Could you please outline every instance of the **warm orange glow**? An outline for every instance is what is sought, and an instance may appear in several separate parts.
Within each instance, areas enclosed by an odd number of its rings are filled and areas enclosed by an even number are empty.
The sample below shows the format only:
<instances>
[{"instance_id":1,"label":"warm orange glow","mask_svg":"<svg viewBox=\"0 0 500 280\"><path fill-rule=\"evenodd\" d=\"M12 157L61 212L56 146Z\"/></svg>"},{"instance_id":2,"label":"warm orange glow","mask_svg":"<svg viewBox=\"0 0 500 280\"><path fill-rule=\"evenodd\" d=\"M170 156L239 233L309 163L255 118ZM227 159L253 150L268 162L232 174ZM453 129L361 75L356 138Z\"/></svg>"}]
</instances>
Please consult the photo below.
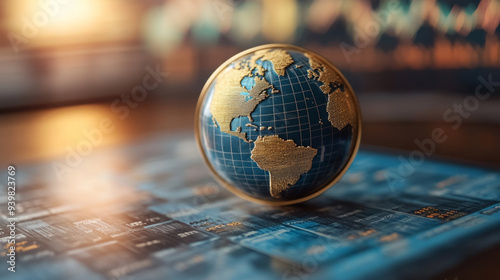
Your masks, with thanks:
<instances>
[{"instance_id":1,"label":"warm orange glow","mask_svg":"<svg viewBox=\"0 0 500 280\"><path fill-rule=\"evenodd\" d=\"M14 119L5 118L0 124L5 135L23 135L23 137L16 137L14 150L4 151L10 153L15 153L17 162L23 162L38 159L52 158L66 155L66 146L75 149L77 144L82 140L86 139L83 130L89 130L99 127L99 121L105 118L116 119L108 106L102 105L83 105L81 106L73 106L32 113L20 114ZM120 125L120 121L114 121L116 128L115 132L106 134L101 143L94 148L96 149L125 141L127 136ZM28 154L24 151L30 151Z\"/></svg>"},{"instance_id":2,"label":"warm orange glow","mask_svg":"<svg viewBox=\"0 0 500 280\"><path fill-rule=\"evenodd\" d=\"M316 32L326 32L329 27L334 23L338 16L340 12L342 2L338 1L322 0L318 0L313 3L310 8L307 15L308 21L308 25L310 29Z\"/></svg>"},{"instance_id":3,"label":"warm orange glow","mask_svg":"<svg viewBox=\"0 0 500 280\"><path fill-rule=\"evenodd\" d=\"M30 133L37 141L40 151L55 151L60 150L64 151L64 147L69 146L74 147L80 141L85 139L83 132L85 130L90 130L99 125L99 120L112 114L108 107L100 106L84 105L86 106L80 106L66 107L47 111L33 121L43 125L37 125L35 130Z\"/></svg>"},{"instance_id":4,"label":"warm orange glow","mask_svg":"<svg viewBox=\"0 0 500 280\"><path fill-rule=\"evenodd\" d=\"M276 42L291 42L297 26L298 12L298 5L296 0L283 0L281 1L263 1L263 28L262 30L265 37L270 40L274 40Z\"/></svg>"},{"instance_id":5,"label":"warm orange glow","mask_svg":"<svg viewBox=\"0 0 500 280\"><path fill-rule=\"evenodd\" d=\"M89 206L110 204L119 207L127 205L132 200L144 198L124 189L131 186L117 184L118 180L112 174L120 174L120 170L131 163L125 154L109 152L101 153L102 148L113 144L125 142L125 136L118 128L109 133L103 131L101 141L91 142L86 133L100 128L99 123L104 119L110 119L114 126L118 127L120 123L113 115L108 106L96 105L82 105L49 110L37 115L37 119L27 120L24 129L31 127L30 138L37 141L29 141L33 146L29 150L39 155L45 155L52 159L46 164L50 171L46 174L51 180L53 187L58 189L54 198L63 201L62 205L70 205L75 210L82 208L89 209ZM86 149L80 149L85 141ZM54 211L62 211L67 209L54 209ZM123 197L126 193L130 194Z\"/></svg>"},{"instance_id":6,"label":"warm orange glow","mask_svg":"<svg viewBox=\"0 0 500 280\"><path fill-rule=\"evenodd\" d=\"M28 46L33 47L58 46L58 45L127 40L137 37L137 27L132 20L137 16L134 12L135 5L123 5L121 1L111 0L84 0L58 1L46 1L28 0L24 1L6 0L5 6L9 16L4 20L8 30L28 40Z\"/></svg>"}]
</instances>

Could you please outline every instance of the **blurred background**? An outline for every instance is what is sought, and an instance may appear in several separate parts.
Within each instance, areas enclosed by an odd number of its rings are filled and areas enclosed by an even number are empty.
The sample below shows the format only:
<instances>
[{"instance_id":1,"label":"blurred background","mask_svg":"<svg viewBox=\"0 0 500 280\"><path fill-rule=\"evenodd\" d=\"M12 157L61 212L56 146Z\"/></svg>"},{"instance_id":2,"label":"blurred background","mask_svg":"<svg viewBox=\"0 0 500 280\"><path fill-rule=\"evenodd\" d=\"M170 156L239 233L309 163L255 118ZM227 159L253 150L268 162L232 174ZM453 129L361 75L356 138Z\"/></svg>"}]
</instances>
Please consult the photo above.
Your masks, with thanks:
<instances>
[{"instance_id":1,"label":"blurred background","mask_svg":"<svg viewBox=\"0 0 500 280\"><path fill-rule=\"evenodd\" d=\"M100 119L109 118L115 127L114 132L105 135L102 147L128 142L152 134L192 129L197 98L206 80L219 65L238 52L257 45L269 43L290 43L310 49L326 57L342 71L353 87L361 103L363 114L363 144L411 150L418 148L413 141L431 137L434 128L443 128L448 136L446 142L437 145L436 154L471 161L500 166L500 86L488 88L483 81L500 82L500 0L456 1L440 0L416 1L321 0L307 1L291 0L255 1L233 0L22 0L2 0L0 6L0 145L3 162L18 163L60 156L84 138L84 131L99 127ZM457 128L442 115L473 95L479 85L483 85L482 92L490 89L491 95L460 117L461 123ZM136 87L143 85L145 77L155 71L164 73L156 76L158 83L137 99L130 95Z\"/></svg>"}]
</instances>

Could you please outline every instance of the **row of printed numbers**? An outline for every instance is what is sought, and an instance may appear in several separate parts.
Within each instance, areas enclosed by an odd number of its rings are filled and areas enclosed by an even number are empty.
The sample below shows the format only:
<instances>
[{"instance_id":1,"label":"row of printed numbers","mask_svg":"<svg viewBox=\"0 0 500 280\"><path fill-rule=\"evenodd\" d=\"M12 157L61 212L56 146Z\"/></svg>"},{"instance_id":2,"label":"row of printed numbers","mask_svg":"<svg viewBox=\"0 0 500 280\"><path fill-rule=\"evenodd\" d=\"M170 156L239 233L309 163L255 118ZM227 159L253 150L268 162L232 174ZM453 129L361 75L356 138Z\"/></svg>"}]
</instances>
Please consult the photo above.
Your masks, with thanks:
<instances>
[{"instance_id":1,"label":"row of printed numbers","mask_svg":"<svg viewBox=\"0 0 500 280\"><path fill-rule=\"evenodd\" d=\"M15 216L16 207L15 209L16 204L15 200L16 190L16 180L15 176L16 174L16 170L14 166L10 165L9 167L8 165L8 172L7 183L8 187L7 191L8 207L8 214L11 218Z\"/></svg>"},{"instance_id":2,"label":"row of printed numbers","mask_svg":"<svg viewBox=\"0 0 500 280\"><path fill-rule=\"evenodd\" d=\"M7 251L7 256L8 270L12 272L16 272L16 216L15 218L16 210L16 176L16 170L13 165L8 166L7 185L7 205L8 215L7 222L8 220L7 229L9 230L9 234L7 242L9 244L4 248L8 250Z\"/></svg>"}]
</instances>

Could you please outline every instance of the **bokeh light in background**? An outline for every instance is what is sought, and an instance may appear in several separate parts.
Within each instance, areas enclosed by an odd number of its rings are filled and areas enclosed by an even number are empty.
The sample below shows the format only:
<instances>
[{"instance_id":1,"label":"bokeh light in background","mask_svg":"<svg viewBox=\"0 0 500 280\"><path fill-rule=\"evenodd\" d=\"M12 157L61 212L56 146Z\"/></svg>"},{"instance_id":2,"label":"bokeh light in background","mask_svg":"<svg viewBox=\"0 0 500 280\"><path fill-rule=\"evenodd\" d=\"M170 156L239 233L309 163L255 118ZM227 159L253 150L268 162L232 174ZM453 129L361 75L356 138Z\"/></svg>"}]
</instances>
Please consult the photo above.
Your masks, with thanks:
<instances>
[{"instance_id":1,"label":"bokeh light in background","mask_svg":"<svg viewBox=\"0 0 500 280\"><path fill-rule=\"evenodd\" d=\"M62 47L80 44L86 44L112 42L117 43L135 40L139 36L138 29L135 23L139 18L137 11L138 6L129 1L126 5L122 5L117 1L82 0L48 1L29 0L23 1L7 0L2 2L4 14L4 27L8 40L15 34L25 38L29 41L26 45L27 48Z\"/></svg>"},{"instance_id":2,"label":"bokeh light in background","mask_svg":"<svg viewBox=\"0 0 500 280\"><path fill-rule=\"evenodd\" d=\"M140 69L149 63L158 62L171 71L173 78L168 83L177 93L163 93L167 95L197 96L198 89L208 74L221 62L239 50L259 44L275 42L297 44L311 48L327 56L339 67L360 80L360 91L408 90L397 83L391 88L366 76L386 70L434 70L496 68L500 65L499 23L500 19L500 2L496 0L464 1L369 1L365 0L333 1L320 0L312 1L285 0L281 1L179 0L164 1L70 0L24 1L6 0L0 4L2 19L0 54L0 71L7 74L1 77L0 98L3 108L55 102L86 100L112 96L127 88L128 82L140 78ZM461 80L462 71L454 74L464 84L448 87L449 91L468 91L473 80ZM445 90L442 85L438 90Z\"/></svg>"}]
</instances>

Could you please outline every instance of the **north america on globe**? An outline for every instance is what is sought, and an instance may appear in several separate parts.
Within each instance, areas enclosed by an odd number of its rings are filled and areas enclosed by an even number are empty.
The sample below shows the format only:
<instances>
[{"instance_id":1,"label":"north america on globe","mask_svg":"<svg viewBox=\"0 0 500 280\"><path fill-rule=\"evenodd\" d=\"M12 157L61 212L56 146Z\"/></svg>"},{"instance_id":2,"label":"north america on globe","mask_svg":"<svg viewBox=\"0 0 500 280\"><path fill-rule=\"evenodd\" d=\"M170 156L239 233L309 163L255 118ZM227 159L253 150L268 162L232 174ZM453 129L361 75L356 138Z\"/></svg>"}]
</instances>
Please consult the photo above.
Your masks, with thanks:
<instances>
[{"instance_id":1,"label":"north america on globe","mask_svg":"<svg viewBox=\"0 0 500 280\"><path fill-rule=\"evenodd\" d=\"M294 200L313 194L330 182L345 167L358 134L358 118L355 100L350 88L336 70L325 63L315 54L295 49L279 48L264 48L250 53L232 61L214 77L202 101L199 119L200 134L203 151L210 166L220 179L241 194L264 201L283 201Z\"/></svg>"}]
</instances>

